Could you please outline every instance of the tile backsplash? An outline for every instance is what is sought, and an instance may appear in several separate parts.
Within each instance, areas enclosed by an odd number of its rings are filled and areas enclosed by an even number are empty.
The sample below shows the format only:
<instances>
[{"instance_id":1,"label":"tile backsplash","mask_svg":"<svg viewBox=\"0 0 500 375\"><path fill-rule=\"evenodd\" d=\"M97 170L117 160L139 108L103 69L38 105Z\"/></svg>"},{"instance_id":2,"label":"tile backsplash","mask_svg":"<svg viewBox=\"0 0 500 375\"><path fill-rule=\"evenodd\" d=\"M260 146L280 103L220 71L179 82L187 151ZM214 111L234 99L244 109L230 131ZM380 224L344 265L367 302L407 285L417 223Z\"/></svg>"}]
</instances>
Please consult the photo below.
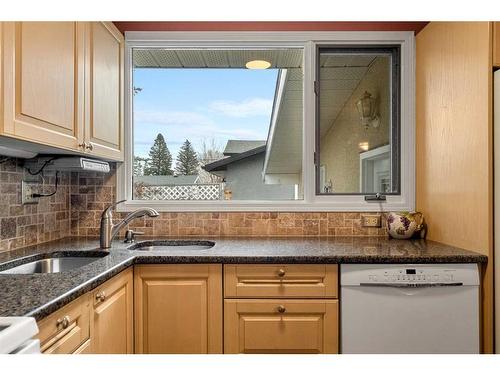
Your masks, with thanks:
<instances>
[{"instance_id":1,"label":"tile backsplash","mask_svg":"<svg viewBox=\"0 0 500 375\"><path fill-rule=\"evenodd\" d=\"M361 214L348 212L192 212L164 212L157 218L141 218L134 220L128 227L151 236L300 236L381 236L385 235L385 223L382 219L382 228L365 228L361 226ZM103 209L109 204L115 201L115 189L116 179L114 175L108 176L100 174L80 173L73 173L71 179L71 234L77 236L97 236L99 232L100 217ZM123 213L116 213L115 218L124 217Z\"/></svg>"},{"instance_id":2,"label":"tile backsplash","mask_svg":"<svg viewBox=\"0 0 500 375\"><path fill-rule=\"evenodd\" d=\"M33 205L21 205L21 180L26 177L34 179L23 170L21 161L11 160L0 164L0 252L69 236L97 236L99 232L100 215L105 207L116 200L115 192L116 178L114 171L107 175L95 173L79 172L61 173L58 190L54 196L40 199L40 203ZM348 212L204 212L190 213L161 213L159 218L139 218L128 227L152 236L381 236L385 235L385 224L383 219L382 228L365 228L361 226L361 214ZM54 185L55 175L47 171L41 184L45 193L51 192ZM115 213L115 219L123 218L124 213Z\"/></svg>"},{"instance_id":3,"label":"tile backsplash","mask_svg":"<svg viewBox=\"0 0 500 375\"><path fill-rule=\"evenodd\" d=\"M14 159L10 159L0 163L0 252L65 237L70 234L69 199L70 184L69 173L60 173L57 193L51 197L41 198L38 204L21 205L21 181L25 178L40 181L41 192L46 194L52 192L54 188L55 177L54 173L46 173L43 179L39 176L31 176L22 167L22 162Z\"/></svg>"}]
</instances>

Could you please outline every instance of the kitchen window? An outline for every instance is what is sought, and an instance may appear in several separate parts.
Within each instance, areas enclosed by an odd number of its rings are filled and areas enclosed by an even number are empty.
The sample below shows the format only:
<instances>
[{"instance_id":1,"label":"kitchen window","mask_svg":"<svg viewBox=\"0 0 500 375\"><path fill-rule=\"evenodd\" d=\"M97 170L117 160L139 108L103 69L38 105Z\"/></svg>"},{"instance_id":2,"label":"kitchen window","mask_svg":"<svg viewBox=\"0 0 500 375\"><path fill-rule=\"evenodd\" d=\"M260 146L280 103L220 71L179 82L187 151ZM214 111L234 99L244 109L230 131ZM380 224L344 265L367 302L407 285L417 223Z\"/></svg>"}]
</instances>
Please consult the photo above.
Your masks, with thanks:
<instances>
[{"instance_id":1,"label":"kitchen window","mask_svg":"<svg viewBox=\"0 0 500 375\"><path fill-rule=\"evenodd\" d=\"M118 198L128 200L121 208L127 210L146 205L165 211L263 210L328 211L410 210L414 208L414 137L413 34L404 32L272 33L191 33L138 32L126 34L126 93L126 159L118 169Z\"/></svg>"}]
</instances>

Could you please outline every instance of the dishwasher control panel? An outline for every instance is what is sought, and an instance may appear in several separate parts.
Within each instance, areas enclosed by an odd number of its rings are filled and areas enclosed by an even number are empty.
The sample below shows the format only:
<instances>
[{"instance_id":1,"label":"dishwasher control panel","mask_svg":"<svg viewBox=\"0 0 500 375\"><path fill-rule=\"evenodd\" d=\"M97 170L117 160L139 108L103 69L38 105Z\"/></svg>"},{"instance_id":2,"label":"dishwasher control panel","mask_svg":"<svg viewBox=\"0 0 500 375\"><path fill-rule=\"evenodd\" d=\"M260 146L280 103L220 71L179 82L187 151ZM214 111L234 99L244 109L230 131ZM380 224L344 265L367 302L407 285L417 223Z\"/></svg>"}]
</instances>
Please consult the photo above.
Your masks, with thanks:
<instances>
[{"instance_id":1,"label":"dishwasher control panel","mask_svg":"<svg viewBox=\"0 0 500 375\"><path fill-rule=\"evenodd\" d=\"M463 283L463 285L478 285L479 283L477 264L472 263L470 264L370 264L351 264L341 265L341 285L351 285L389 283L406 283L410 284L427 283Z\"/></svg>"},{"instance_id":2,"label":"dishwasher control panel","mask_svg":"<svg viewBox=\"0 0 500 375\"><path fill-rule=\"evenodd\" d=\"M377 282L450 282L454 281L455 270L451 269L443 270L439 272L420 268L400 268L402 269L388 270L381 272L375 272L372 274L368 275L368 281Z\"/></svg>"}]
</instances>

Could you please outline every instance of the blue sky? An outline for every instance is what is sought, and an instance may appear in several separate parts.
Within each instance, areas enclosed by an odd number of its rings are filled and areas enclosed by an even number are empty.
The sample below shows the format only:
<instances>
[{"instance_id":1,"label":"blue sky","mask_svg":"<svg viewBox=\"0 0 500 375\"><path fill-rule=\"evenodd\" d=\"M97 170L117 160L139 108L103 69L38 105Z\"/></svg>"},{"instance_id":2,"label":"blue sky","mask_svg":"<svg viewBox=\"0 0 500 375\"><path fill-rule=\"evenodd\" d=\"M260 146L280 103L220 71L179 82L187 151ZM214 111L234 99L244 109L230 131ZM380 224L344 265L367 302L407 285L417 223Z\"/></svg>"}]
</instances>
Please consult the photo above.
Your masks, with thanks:
<instances>
[{"instance_id":1,"label":"blue sky","mask_svg":"<svg viewBox=\"0 0 500 375\"><path fill-rule=\"evenodd\" d=\"M173 156L174 162L178 151L185 139L189 139L196 150L204 139L210 143L214 141L223 149L228 139L242 139L265 140L267 137L278 70L274 69L262 70L234 69L134 69L134 87L139 87L143 90L134 97L134 155L146 157L157 134L162 133L166 139L168 147Z\"/></svg>"}]
</instances>

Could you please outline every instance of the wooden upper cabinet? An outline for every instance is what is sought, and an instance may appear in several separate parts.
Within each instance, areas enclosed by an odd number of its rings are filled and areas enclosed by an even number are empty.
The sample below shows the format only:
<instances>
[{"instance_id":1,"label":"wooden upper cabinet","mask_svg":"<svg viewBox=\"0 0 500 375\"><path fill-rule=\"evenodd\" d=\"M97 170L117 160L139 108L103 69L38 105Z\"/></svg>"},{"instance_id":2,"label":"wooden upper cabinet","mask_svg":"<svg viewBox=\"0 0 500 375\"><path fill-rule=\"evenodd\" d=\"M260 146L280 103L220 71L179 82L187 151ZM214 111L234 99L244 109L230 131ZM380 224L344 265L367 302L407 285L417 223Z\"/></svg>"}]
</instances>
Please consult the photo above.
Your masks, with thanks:
<instances>
[{"instance_id":1,"label":"wooden upper cabinet","mask_svg":"<svg viewBox=\"0 0 500 375\"><path fill-rule=\"evenodd\" d=\"M134 352L133 345L133 270L129 268L100 286L92 292L93 310L91 325L91 333L92 341L90 351L95 354L131 354Z\"/></svg>"},{"instance_id":2,"label":"wooden upper cabinet","mask_svg":"<svg viewBox=\"0 0 500 375\"><path fill-rule=\"evenodd\" d=\"M85 138L88 145L87 150L93 155L116 160L123 160L123 55L124 39L122 35L111 22L92 22L87 24L88 31L87 36L87 58L86 107L86 115Z\"/></svg>"},{"instance_id":3,"label":"wooden upper cabinet","mask_svg":"<svg viewBox=\"0 0 500 375\"><path fill-rule=\"evenodd\" d=\"M500 67L500 22L493 22L493 66L496 67Z\"/></svg>"},{"instance_id":4,"label":"wooden upper cabinet","mask_svg":"<svg viewBox=\"0 0 500 375\"><path fill-rule=\"evenodd\" d=\"M3 133L21 139L72 150L81 150L78 145L82 141L84 110L83 106L84 82L84 26L77 22L5 22L3 26L3 65L4 71L3 94L4 100Z\"/></svg>"},{"instance_id":5,"label":"wooden upper cabinet","mask_svg":"<svg viewBox=\"0 0 500 375\"><path fill-rule=\"evenodd\" d=\"M187 354L222 353L222 266L214 264L208 265L200 264L198 265L145 265L135 266L134 274L135 312L135 353L176 354Z\"/></svg>"}]
</instances>

